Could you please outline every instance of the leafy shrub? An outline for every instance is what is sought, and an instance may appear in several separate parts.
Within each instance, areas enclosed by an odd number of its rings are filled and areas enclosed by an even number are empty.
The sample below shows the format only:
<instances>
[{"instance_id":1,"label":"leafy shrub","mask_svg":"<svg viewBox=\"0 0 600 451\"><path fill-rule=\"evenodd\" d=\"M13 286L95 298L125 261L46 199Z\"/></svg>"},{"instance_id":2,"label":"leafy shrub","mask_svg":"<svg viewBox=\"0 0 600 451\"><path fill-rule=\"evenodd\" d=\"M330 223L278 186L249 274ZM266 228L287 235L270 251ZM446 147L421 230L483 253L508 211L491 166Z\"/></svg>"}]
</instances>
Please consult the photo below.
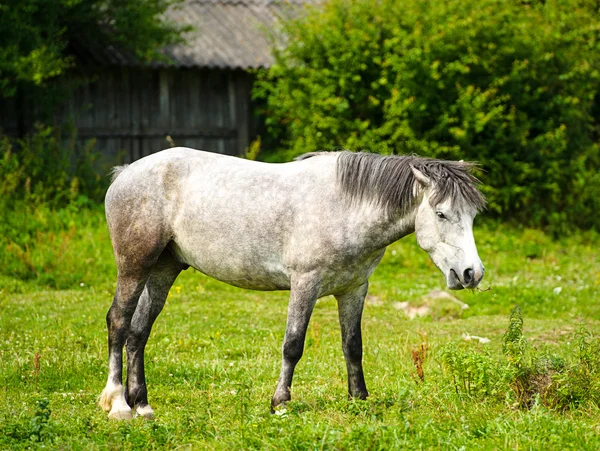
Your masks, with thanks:
<instances>
[{"instance_id":1,"label":"leafy shrub","mask_svg":"<svg viewBox=\"0 0 600 451\"><path fill-rule=\"evenodd\" d=\"M594 336L583 328L577 335L575 340L578 350L578 360L569 363L560 357L530 349L523 334L523 320L521 311L517 306L511 314L509 327L503 338L503 352L506 360L498 360L492 357L489 352L466 348L456 343L450 343L443 348L440 354L440 358L444 372L459 395L476 398L493 397L506 400L512 406L522 408L530 408L538 402L558 410L572 409L588 403L600 406L600 337Z\"/></svg>"},{"instance_id":2,"label":"leafy shrub","mask_svg":"<svg viewBox=\"0 0 600 451\"><path fill-rule=\"evenodd\" d=\"M553 377L553 383L547 388L546 399L551 401L553 406L563 410L576 407L587 402L600 406L600 337L594 336L587 330L581 328L576 337L578 363L557 373Z\"/></svg>"},{"instance_id":3,"label":"leafy shrub","mask_svg":"<svg viewBox=\"0 0 600 451\"><path fill-rule=\"evenodd\" d=\"M95 278L88 262L102 254L97 242L80 239L98 231L103 217L100 205L109 182L106 163L101 161L92 140L80 148L75 145L75 130L66 138L57 130L39 125L35 134L21 140L12 140L7 137L0 137L0 272L23 280L34 279L43 284L55 287L65 287Z\"/></svg>"},{"instance_id":4,"label":"leafy shrub","mask_svg":"<svg viewBox=\"0 0 600 451\"><path fill-rule=\"evenodd\" d=\"M51 429L50 416L51 418L51 411L49 407L49 401L45 399L39 399L36 403L36 409L34 417L31 419L30 430L30 439L33 441L40 442L52 439L54 435Z\"/></svg>"},{"instance_id":5,"label":"leafy shrub","mask_svg":"<svg viewBox=\"0 0 600 451\"><path fill-rule=\"evenodd\" d=\"M51 420L51 411L48 400L44 398L36 399L36 406L34 414L30 419L16 418L12 418L6 426L7 433L3 441L7 443L16 444L16 443L27 444L29 449L37 443L46 442L50 443L55 439L54 426Z\"/></svg>"},{"instance_id":6,"label":"leafy shrub","mask_svg":"<svg viewBox=\"0 0 600 451\"><path fill-rule=\"evenodd\" d=\"M106 172L108 162L101 161L99 152L94 151L95 141L91 140L81 147L76 145L77 130L69 130L66 138L60 130L37 124L35 133L23 139L13 140L6 136L0 136L0 201L3 207L12 208L21 201L29 205L45 204L54 208L77 204L83 205L102 201L109 179L101 174Z\"/></svg>"},{"instance_id":7,"label":"leafy shrub","mask_svg":"<svg viewBox=\"0 0 600 451\"><path fill-rule=\"evenodd\" d=\"M332 0L283 25L283 32L289 37L286 49L276 51L276 65L261 74L254 96L266 100L266 118L270 132L292 148L292 154L340 146L382 153L417 153L425 156L481 161L486 172L481 174L491 213L539 227L549 225L556 231L567 230L567 223L585 228L600 227L600 219L595 213L600 206L600 153L598 145L598 94L600 86L600 24L595 4L586 0L555 0L544 2L485 0L384 0L377 2Z\"/></svg>"}]
</instances>

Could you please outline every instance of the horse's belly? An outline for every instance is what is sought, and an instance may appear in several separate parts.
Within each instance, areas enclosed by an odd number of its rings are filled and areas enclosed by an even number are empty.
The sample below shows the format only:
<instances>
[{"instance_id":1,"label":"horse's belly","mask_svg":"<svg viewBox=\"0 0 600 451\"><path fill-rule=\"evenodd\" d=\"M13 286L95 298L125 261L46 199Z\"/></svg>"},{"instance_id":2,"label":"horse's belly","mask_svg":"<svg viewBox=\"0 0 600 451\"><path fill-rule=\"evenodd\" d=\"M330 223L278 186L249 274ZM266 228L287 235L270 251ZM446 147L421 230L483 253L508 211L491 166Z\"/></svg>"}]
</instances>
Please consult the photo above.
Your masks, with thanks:
<instances>
[{"instance_id":1,"label":"horse's belly","mask_svg":"<svg viewBox=\"0 0 600 451\"><path fill-rule=\"evenodd\" d=\"M290 290L290 280L288 271L277 258L256 258L256 255L240 255L229 249L225 252L212 252L201 249L186 252L176 243L171 243L171 253L182 262L215 279L237 287L262 291L283 290Z\"/></svg>"}]
</instances>

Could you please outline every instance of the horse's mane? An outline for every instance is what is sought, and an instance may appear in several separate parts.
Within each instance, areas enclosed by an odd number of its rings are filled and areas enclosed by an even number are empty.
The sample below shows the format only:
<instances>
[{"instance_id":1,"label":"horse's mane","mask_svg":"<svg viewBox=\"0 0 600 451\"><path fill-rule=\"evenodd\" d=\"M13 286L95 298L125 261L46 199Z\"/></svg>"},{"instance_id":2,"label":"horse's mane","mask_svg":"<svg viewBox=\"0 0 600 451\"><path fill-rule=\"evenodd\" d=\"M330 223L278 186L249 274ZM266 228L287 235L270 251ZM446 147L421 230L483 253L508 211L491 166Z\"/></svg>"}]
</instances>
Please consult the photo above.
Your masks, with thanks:
<instances>
[{"instance_id":1,"label":"horse's mane","mask_svg":"<svg viewBox=\"0 0 600 451\"><path fill-rule=\"evenodd\" d=\"M478 188L479 181L471 172L478 165L474 163L449 161L411 156L384 156L370 153L342 151L338 153L337 166L337 179L342 189L349 197L351 201L374 201L387 211L405 211L412 207L415 200L415 178L411 166L430 178L435 188L430 199L431 205L435 205L448 198L459 208L472 207L479 211L485 207L485 198ZM315 156L320 153L306 154L306 157Z\"/></svg>"}]
</instances>

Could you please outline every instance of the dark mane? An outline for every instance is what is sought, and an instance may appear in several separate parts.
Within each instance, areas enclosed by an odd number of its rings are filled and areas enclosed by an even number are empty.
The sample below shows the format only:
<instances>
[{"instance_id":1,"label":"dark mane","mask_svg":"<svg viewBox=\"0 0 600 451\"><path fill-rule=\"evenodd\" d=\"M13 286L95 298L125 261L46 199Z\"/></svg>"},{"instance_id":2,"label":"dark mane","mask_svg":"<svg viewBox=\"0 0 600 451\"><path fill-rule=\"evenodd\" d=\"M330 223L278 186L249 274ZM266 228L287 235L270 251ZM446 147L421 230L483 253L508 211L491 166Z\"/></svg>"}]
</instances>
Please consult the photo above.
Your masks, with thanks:
<instances>
[{"instance_id":1,"label":"dark mane","mask_svg":"<svg viewBox=\"0 0 600 451\"><path fill-rule=\"evenodd\" d=\"M477 186L480 182L470 171L478 166L473 163L449 161L411 156L385 156L369 153L344 151L339 153L337 164L337 179L343 190L349 197L351 201L374 201L387 211L405 211L411 207L415 200L414 184L416 180L410 166L417 169L430 178L434 185L435 189L430 200L431 205L435 205L449 197L454 205L463 208L469 206L479 211L485 207L485 199Z\"/></svg>"}]
</instances>

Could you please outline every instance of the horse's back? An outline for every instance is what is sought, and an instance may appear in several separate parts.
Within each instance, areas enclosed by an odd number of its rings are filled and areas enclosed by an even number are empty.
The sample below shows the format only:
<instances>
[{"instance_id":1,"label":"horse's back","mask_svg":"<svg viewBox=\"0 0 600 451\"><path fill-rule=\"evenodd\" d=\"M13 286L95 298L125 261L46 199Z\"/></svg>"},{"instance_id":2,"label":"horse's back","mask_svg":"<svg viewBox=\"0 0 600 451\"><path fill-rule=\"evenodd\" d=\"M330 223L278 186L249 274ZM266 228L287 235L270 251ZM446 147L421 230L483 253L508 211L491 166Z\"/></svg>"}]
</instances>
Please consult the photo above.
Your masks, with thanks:
<instances>
[{"instance_id":1,"label":"horse's back","mask_svg":"<svg viewBox=\"0 0 600 451\"><path fill-rule=\"evenodd\" d=\"M118 176L107 194L106 207L111 235L132 229L145 230L157 237L151 239L160 243L167 241L172 253L183 262L211 276L234 285L258 289L289 289L290 267L285 255L291 239L297 240L314 233L311 229L319 201L333 185L334 165L328 164L329 157L318 164L309 160L283 164L259 163L238 158L183 148L173 148L139 160L129 166Z\"/></svg>"}]
</instances>

